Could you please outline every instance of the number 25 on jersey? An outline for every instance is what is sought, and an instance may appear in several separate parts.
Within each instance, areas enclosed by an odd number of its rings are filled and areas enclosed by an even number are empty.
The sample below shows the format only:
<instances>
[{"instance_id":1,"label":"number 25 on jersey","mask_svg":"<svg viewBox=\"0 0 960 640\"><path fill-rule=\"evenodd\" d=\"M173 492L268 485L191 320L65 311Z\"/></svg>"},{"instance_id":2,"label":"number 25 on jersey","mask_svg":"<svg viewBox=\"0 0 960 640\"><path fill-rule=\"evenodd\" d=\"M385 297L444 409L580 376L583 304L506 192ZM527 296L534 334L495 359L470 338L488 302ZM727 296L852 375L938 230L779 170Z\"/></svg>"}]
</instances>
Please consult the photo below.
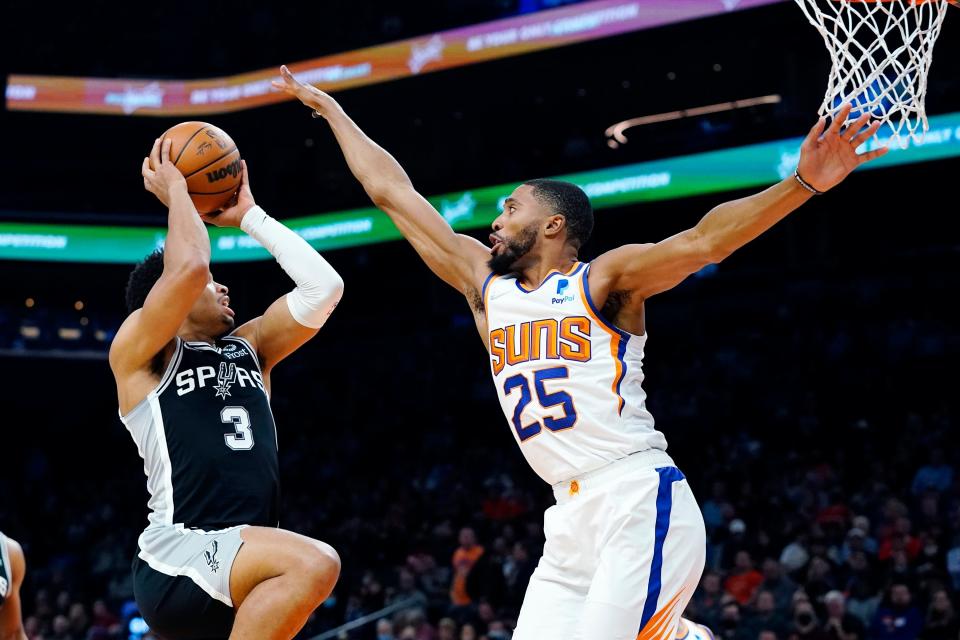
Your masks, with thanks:
<instances>
[{"instance_id":1,"label":"number 25 on jersey","mask_svg":"<svg viewBox=\"0 0 960 640\"><path fill-rule=\"evenodd\" d=\"M540 406L546 409L558 406L562 407L563 413L561 417L544 416L542 422L538 420L526 425L522 421L523 410L533 401L530 382L526 375L518 373L504 380L504 394L509 395L515 392L519 392L519 399L512 418L512 423L521 442L539 434L544 426L553 433L574 427L577 420L576 410L572 397L566 392L557 390L549 393L546 386L549 381L567 379L569 374L566 365L538 370L533 373L533 386Z\"/></svg>"}]
</instances>

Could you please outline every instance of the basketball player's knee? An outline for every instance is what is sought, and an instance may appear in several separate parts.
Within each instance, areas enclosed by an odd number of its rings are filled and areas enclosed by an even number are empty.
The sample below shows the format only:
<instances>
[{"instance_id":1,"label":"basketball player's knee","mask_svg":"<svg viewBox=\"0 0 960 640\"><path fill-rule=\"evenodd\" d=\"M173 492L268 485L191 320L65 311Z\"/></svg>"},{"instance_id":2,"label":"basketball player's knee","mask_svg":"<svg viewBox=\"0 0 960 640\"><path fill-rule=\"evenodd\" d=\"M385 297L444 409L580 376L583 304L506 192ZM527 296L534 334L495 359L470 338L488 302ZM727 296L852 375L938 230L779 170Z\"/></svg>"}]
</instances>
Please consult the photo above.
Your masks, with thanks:
<instances>
[{"instance_id":1,"label":"basketball player's knee","mask_svg":"<svg viewBox=\"0 0 960 640\"><path fill-rule=\"evenodd\" d=\"M341 564L339 555L330 545L315 540L305 551L301 566L303 578L308 584L309 593L313 594L321 603L332 591L340 574Z\"/></svg>"}]
</instances>

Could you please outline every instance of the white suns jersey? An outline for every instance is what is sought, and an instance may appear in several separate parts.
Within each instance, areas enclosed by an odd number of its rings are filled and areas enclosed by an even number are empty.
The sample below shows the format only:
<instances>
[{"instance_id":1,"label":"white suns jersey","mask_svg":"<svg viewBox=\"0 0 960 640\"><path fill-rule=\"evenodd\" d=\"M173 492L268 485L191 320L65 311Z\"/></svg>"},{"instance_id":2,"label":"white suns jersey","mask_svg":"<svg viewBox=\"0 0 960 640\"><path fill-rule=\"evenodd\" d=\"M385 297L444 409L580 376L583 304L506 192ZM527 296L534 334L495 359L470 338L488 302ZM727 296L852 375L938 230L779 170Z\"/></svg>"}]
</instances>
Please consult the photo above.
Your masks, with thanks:
<instances>
[{"instance_id":1,"label":"white suns jersey","mask_svg":"<svg viewBox=\"0 0 960 640\"><path fill-rule=\"evenodd\" d=\"M537 474L550 484L566 481L635 453L652 448L666 450L666 438L654 428L654 419L645 406L642 365L646 336L631 335L606 321L592 303L588 286L589 265L577 262L566 274L554 270L537 289L526 290L515 276L489 276L483 287L492 373L502 408L526 459Z\"/></svg>"}]
</instances>

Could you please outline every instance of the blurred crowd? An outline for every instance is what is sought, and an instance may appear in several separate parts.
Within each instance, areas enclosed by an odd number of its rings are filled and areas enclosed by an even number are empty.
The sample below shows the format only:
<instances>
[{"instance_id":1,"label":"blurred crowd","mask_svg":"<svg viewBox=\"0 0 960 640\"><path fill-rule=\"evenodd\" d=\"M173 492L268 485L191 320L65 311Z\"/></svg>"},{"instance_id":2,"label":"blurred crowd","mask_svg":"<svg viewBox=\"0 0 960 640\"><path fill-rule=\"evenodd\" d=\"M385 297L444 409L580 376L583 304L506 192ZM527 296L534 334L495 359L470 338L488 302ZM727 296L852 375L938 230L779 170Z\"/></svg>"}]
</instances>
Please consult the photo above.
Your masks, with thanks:
<instances>
[{"instance_id":1,"label":"blurred crowd","mask_svg":"<svg viewBox=\"0 0 960 640\"><path fill-rule=\"evenodd\" d=\"M761 279L742 283L695 281L650 310L647 375L650 407L701 504L708 532L707 567L686 616L710 626L719 638L738 640L958 639L960 579L960 477L957 473L955 377L945 373L960 349L957 330L924 309L922 300L941 293L936 283L862 278L843 282L815 278L766 285ZM282 526L333 543L343 559L343 575L332 597L314 614L302 638L366 617L371 622L339 636L356 640L502 640L510 638L526 585L543 548L542 515L553 494L526 466L504 424L473 328L442 300L439 311L453 320L404 334L402 347L363 318L331 330L350 337L322 343L322 357L296 358L276 373L274 409L279 429L283 485ZM0 507L0 528L23 543L30 570L22 593L29 640L89 640L151 637L135 610L129 566L145 519L146 496L137 452L117 420L110 379L101 361L64 364L58 401L43 409L56 417L39 421L20 404L14 419L34 425L20 445ZM42 366L17 359L27 380ZM84 378L96 388L61 383Z\"/></svg>"}]
</instances>

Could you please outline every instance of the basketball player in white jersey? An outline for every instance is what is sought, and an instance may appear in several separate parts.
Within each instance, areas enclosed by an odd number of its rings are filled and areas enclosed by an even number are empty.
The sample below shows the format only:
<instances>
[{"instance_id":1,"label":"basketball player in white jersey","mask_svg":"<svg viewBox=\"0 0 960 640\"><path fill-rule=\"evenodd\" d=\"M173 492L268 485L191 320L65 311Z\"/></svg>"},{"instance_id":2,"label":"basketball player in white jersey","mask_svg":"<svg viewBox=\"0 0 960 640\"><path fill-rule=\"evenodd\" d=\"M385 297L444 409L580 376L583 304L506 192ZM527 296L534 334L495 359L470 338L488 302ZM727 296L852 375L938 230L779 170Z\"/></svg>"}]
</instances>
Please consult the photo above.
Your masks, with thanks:
<instances>
[{"instance_id":1,"label":"basketball player in white jersey","mask_svg":"<svg viewBox=\"0 0 960 640\"><path fill-rule=\"evenodd\" d=\"M843 128L849 108L845 108L828 128L819 120L803 142L797 174L758 194L717 206L693 228L654 244L624 245L583 264L577 253L592 231L593 217L588 197L573 183L534 179L514 189L492 226L491 247L456 232L415 189L399 164L360 130L329 95L297 81L284 66L276 86L297 97L330 125L351 169L377 206L387 213L434 273L466 296L490 356L490 366L505 415L524 456L535 471L553 487L558 502L545 513L545 552L528 586L513 640L582 640L669 639L709 633L680 617L700 578L705 556L705 530L699 508L685 479L666 452L666 442L646 408L641 365L646 335L644 308L649 297L668 290L708 264L719 262L818 193L831 189L859 165L884 153L882 149L858 156L855 149L878 129L864 117Z\"/></svg>"},{"instance_id":2,"label":"basketball player in white jersey","mask_svg":"<svg viewBox=\"0 0 960 640\"><path fill-rule=\"evenodd\" d=\"M142 167L144 186L168 207L168 233L163 251L152 254L132 271L127 290L128 315L111 346L109 361L116 380L120 414L144 461L151 510L133 562L135 598L146 623L164 639L290 640L302 628L311 613L331 592L341 569L338 555L329 545L279 528L279 478L276 431L269 403L272 368L316 334L340 299L344 283L336 272L304 239L272 218L254 203L244 162L242 184L235 205L205 220L218 225L240 227L269 251L297 286L259 316L237 327L226 286L214 281L210 271L210 242L204 223L192 202L183 177L170 159L171 140L157 141Z\"/></svg>"},{"instance_id":3,"label":"basketball player in white jersey","mask_svg":"<svg viewBox=\"0 0 960 640\"><path fill-rule=\"evenodd\" d=\"M28 640L23 627L20 600L20 588L23 582L26 570L25 558L21 547L17 542L0 532L0 640Z\"/></svg>"}]
</instances>

